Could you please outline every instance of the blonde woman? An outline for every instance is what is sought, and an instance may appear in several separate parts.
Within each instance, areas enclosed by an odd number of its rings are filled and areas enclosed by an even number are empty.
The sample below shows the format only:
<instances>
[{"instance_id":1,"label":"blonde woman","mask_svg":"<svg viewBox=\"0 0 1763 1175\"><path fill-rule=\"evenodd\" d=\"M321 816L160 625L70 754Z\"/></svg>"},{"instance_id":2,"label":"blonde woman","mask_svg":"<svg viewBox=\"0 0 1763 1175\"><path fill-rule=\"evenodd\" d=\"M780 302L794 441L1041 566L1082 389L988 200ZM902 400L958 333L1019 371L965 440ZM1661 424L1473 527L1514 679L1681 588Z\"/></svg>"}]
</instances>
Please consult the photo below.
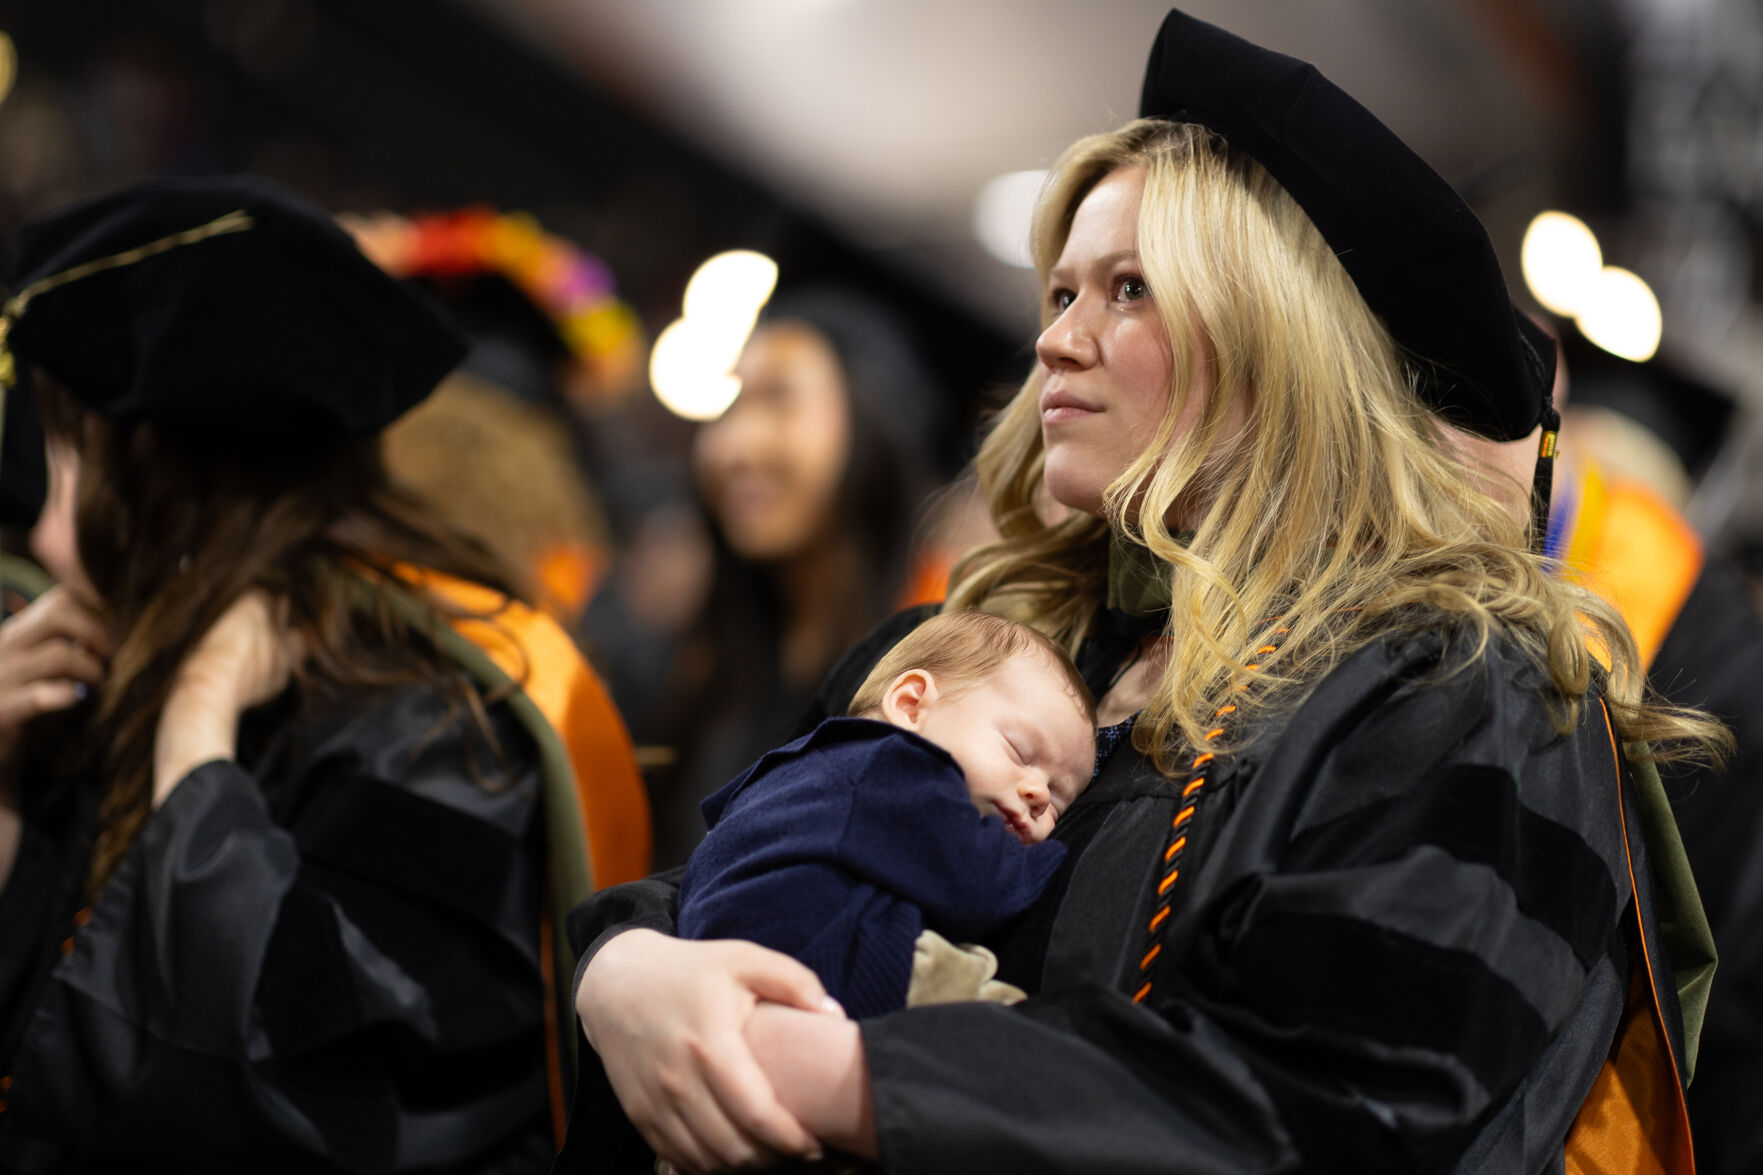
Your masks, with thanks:
<instances>
[{"instance_id":1,"label":"blonde woman","mask_svg":"<svg viewBox=\"0 0 1763 1175\"><path fill-rule=\"evenodd\" d=\"M1145 119L1075 144L1054 169L1034 230L1046 302L1035 370L983 446L977 466L1002 538L958 566L948 608L981 608L1025 620L1075 651L1100 699L1099 775L1054 830L1070 854L1050 893L995 944L1003 976L1033 993L1021 1006L921 1008L857 1024L819 1007L820 989L800 968L755 946L672 941L667 885L632 889L625 923L577 927L590 947L576 1006L604 1068L588 1068L656 1152L684 1169L707 1170L835 1146L899 1171L1555 1170L1582 1153L1688 1159L1678 1096L1691 1059L1654 906L1689 914L1693 896L1655 891L1648 857L1674 858L1671 836L1642 826L1639 782L1617 746L1639 736L1708 745L1719 731L1694 716L1644 706L1630 637L1607 607L1548 574L1515 520L1454 455L1434 414L1496 437L1522 436L1547 418L1549 362L1514 313L1485 236L1449 188L1361 108L1303 65L1172 13L1151 64ZM585 1154L641 1154L608 1103L591 1099L571 1129ZM829 707L917 617L902 617L851 655L822 692ZM1043 492L1070 512L1051 525L1034 508ZM1585 624L1612 665L1607 675L1588 653Z\"/></svg>"}]
</instances>

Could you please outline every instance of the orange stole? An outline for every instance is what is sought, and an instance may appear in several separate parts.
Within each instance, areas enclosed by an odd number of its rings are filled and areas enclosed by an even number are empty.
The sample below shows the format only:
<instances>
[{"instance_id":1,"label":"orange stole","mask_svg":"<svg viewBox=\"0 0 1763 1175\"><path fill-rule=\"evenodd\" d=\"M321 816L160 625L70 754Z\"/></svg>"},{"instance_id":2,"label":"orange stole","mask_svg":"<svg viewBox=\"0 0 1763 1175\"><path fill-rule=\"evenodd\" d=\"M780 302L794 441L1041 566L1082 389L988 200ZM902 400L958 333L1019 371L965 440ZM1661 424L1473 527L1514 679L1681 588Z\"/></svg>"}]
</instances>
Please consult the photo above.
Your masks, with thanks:
<instances>
[{"instance_id":1,"label":"orange stole","mask_svg":"<svg viewBox=\"0 0 1763 1175\"><path fill-rule=\"evenodd\" d=\"M1581 473L1578 511L1565 547L1565 561L1577 579L1617 608L1633 634L1645 667L1650 665L1698 578L1705 558L1701 539L1668 503L1642 484L1627 479L1605 480L1594 466Z\"/></svg>"},{"instance_id":2,"label":"orange stole","mask_svg":"<svg viewBox=\"0 0 1763 1175\"><path fill-rule=\"evenodd\" d=\"M1627 1003L1609 1055L1575 1119L1565 1143L1565 1170L1571 1175L1693 1175L1695 1168L1692 1138L1681 1079L1666 1030L1643 927L1638 935L1642 958L1631 961L1631 980ZM1621 758L1606 709L1603 714L1617 761L1618 796L1617 815L1622 827L1626 862L1633 887L1634 875L1626 818L1621 805Z\"/></svg>"},{"instance_id":3,"label":"orange stole","mask_svg":"<svg viewBox=\"0 0 1763 1175\"><path fill-rule=\"evenodd\" d=\"M492 616L488 620L463 619L452 626L520 686L560 738L572 763L594 890L648 876L652 832L647 799L625 725L601 683L568 636L551 618L486 587L428 570L400 568L402 577L460 608Z\"/></svg>"},{"instance_id":4,"label":"orange stole","mask_svg":"<svg viewBox=\"0 0 1763 1175\"><path fill-rule=\"evenodd\" d=\"M533 570L534 581L540 585L544 594L542 604L563 622L572 624L579 620L600 581L606 562L604 555L582 543L559 543L542 552Z\"/></svg>"}]
</instances>

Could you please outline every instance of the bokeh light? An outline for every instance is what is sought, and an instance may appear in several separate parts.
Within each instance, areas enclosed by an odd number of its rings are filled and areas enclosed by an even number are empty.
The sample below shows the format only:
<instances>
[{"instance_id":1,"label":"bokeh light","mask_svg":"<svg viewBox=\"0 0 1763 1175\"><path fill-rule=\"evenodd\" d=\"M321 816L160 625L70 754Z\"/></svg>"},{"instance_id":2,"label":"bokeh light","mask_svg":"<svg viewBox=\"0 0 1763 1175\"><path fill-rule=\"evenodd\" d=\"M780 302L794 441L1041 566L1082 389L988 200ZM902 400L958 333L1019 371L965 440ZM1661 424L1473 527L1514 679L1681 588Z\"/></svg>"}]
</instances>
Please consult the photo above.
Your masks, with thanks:
<instances>
[{"instance_id":1,"label":"bokeh light","mask_svg":"<svg viewBox=\"0 0 1763 1175\"><path fill-rule=\"evenodd\" d=\"M1026 170L1003 174L986 183L976 195L973 210L973 229L982 246L995 258L1013 267L1030 268L1033 264L1029 243L1029 232L1034 208L1047 176L1046 170Z\"/></svg>"},{"instance_id":2,"label":"bokeh light","mask_svg":"<svg viewBox=\"0 0 1763 1175\"><path fill-rule=\"evenodd\" d=\"M695 421L711 420L721 415L739 394L741 383L729 370L732 364L723 353L722 339L705 338L692 319L682 318L674 321L658 335L650 356L650 380L659 401L673 414Z\"/></svg>"},{"instance_id":3,"label":"bokeh light","mask_svg":"<svg viewBox=\"0 0 1763 1175\"><path fill-rule=\"evenodd\" d=\"M685 318L705 320L754 319L775 288L778 275L777 264L764 254L748 250L736 250L717 254L700 265L686 286L683 309Z\"/></svg>"},{"instance_id":4,"label":"bokeh light","mask_svg":"<svg viewBox=\"0 0 1763 1175\"><path fill-rule=\"evenodd\" d=\"M688 283L683 300L683 316L664 329L656 340L650 358L650 381L658 400L673 414L695 421L713 420L727 410L739 393L741 384L732 371L761 311L776 286L778 267L771 258L751 250L724 251L702 263Z\"/></svg>"},{"instance_id":5,"label":"bokeh light","mask_svg":"<svg viewBox=\"0 0 1763 1175\"><path fill-rule=\"evenodd\" d=\"M1601 249L1591 229L1577 218L1563 212L1545 211L1533 219L1524 236L1521 251L1521 263L1526 284L1537 301L1555 313L1568 317L1578 314L1603 269Z\"/></svg>"},{"instance_id":6,"label":"bokeh light","mask_svg":"<svg viewBox=\"0 0 1763 1175\"><path fill-rule=\"evenodd\" d=\"M1657 298L1644 280L1632 272L1616 267L1602 268L1585 299L1575 321L1586 338L1601 348L1623 358L1638 362L1649 360L1657 350L1662 336L1662 314Z\"/></svg>"}]
</instances>

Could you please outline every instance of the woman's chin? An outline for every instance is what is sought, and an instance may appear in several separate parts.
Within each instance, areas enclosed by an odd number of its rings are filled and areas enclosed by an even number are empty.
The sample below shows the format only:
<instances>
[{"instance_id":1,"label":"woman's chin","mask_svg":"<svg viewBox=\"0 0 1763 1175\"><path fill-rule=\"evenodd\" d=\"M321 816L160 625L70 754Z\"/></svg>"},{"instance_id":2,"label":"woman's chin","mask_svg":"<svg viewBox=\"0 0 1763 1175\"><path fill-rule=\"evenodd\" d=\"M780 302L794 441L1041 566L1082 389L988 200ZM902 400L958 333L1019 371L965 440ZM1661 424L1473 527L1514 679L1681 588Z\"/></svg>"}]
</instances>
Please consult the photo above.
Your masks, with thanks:
<instances>
[{"instance_id":1,"label":"woman's chin","mask_svg":"<svg viewBox=\"0 0 1763 1175\"><path fill-rule=\"evenodd\" d=\"M1046 493L1058 506L1096 516L1103 512L1103 492L1107 483L1090 475L1088 471L1071 468L1071 464L1050 453L1046 461L1043 482Z\"/></svg>"},{"instance_id":2,"label":"woman's chin","mask_svg":"<svg viewBox=\"0 0 1763 1175\"><path fill-rule=\"evenodd\" d=\"M729 548L741 559L755 563L769 563L787 560L813 545L814 536L807 528L787 520L758 519L739 521L724 519L719 521Z\"/></svg>"}]
</instances>

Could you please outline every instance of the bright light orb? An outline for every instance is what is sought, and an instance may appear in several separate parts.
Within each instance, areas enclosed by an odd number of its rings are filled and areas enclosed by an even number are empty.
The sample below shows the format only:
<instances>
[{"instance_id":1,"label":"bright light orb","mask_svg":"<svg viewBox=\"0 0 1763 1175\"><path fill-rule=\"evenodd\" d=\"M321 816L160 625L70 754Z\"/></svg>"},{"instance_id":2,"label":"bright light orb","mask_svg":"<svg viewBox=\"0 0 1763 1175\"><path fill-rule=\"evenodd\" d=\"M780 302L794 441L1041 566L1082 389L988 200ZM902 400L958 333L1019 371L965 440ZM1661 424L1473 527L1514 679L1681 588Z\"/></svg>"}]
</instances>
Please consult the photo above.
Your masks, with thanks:
<instances>
[{"instance_id":1,"label":"bright light orb","mask_svg":"<svg viewBox=\"0 0 1763 1175\"><path fill-rule=\"evenodd\" d=\"M1599 279L1603 264L1600 246L1590 228L1577 218L1562 212L1546 211L1534 218L1524 236L1521 249L1522 272L1530 292L1544 306L1561 316L1572 317L1579 313Z\"/></svg>"},{"instance_id":2,"label":"bright light orb","mask_svg":"<svg viewBox=\"0 0 1763 1175\"><path fill-rule=\"evenodd\" d=\"M758 252L747 250L734 250L715 255L700 265L688 283L684 295L684 316L688 319L720 320L743 319L750 325L775 288L778 276L778 267L772 259Z\"/></svg>"},{"instance_id":3,"label":"bright light orb","mask_svg":"<svg viewBox=\"0 0 1763 1175\"><path fill-rule=\"evenodd\" d=\"M991 256L1008 265L1021 268L1033 268L1029 237L1034 209L1047 176L1046 170L1027 170L1003 174L987 182L976 195L973 208L973 229L980 243Z\"/></svg>"},{"instance_id":4,"label":"bright light orb","mask_svg":"<svg viewBox=\"0 0 1763 1175\"><path fill-rule=\"evenodd\" d=\"M650 356L650 381L658 400L672 413L689 420L704 421L716 419L734 402L741 389L741 380L729 372L734 360L727 354L727 338L699 330L695 319L685 318L672 323L657 337Z\"/></svg>"},{"instance_id":5,"label":"bright light orb","mask_svg":"<svg viewBox=\"0 0 1763 1175\"><path fill-rule=\"evenodd\" d=\"M1632 272L1616 267L1606 267L1601 270L1575 320L1585 337L1599 347L1622 358L1643 363L1656 353L1662 337L1662 312L1656 296L1644 280Z\"/></svg>"},{"instance_id":6,"label":"bright light orb","mask_svg":"<svg viewBox=\"0 0 1763 1175\"><path fill-rule=\"evenodd\" d=\"M771 258L750 250L734 250L715 255L699 266L688 283L683 298L684 316L664 329L655 341L650 358L650 383L659 401L673 414L695 421L713 420L726 411L740 393L741 381L731 373L763 307L775 289L779 268Z\"/></svg>"}]
</instances>

